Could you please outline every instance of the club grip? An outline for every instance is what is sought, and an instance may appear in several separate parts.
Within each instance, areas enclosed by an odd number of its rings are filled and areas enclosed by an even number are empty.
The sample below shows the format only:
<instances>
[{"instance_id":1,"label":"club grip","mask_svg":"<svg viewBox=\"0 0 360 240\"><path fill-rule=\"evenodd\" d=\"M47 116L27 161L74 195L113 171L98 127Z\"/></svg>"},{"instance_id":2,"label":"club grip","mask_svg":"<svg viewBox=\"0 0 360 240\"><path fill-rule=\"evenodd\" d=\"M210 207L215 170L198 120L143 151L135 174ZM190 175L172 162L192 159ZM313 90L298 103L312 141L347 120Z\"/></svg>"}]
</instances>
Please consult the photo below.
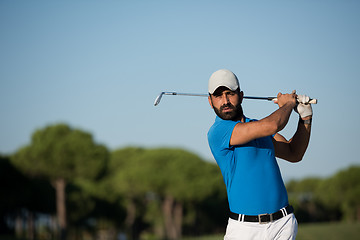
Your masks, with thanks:
<instances>
[{"instance_id":1,"label":"club grip","mask_svg":"<svg viewBox=\"0 0 360 240\"><path fill-rule=\"evenodd\" d=\"M316 99L310 99L309 102L309 104L317 104L318 102L318 100ZM277 101L277 98L273 98L272 101Z\"/></svg>"}]
</instances>

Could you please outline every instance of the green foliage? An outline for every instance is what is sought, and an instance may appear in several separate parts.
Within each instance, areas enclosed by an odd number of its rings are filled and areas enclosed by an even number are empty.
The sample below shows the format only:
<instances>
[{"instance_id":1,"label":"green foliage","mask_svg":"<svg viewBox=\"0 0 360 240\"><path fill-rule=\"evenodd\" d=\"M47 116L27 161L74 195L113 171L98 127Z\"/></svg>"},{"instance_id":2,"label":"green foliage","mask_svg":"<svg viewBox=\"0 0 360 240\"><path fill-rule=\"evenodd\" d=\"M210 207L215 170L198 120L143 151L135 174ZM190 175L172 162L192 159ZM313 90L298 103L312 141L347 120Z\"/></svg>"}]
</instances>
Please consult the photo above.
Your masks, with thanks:
<instances>
[{"instance_id":1,"label":"green foliage","mask_svg":"<svg viewBox=\"0 0 360 240\"><path fill-rule=\"evenodd\" d=\"M289 201L295 208L295 213L300 221L330 221L338 220L341 218L348 220L360 220L360 166L353 166L349 168L341 171L331 177L325 179L313 178L309 178L298 181L292 181L287 184L287 188L289 195Z\"/></svg>"},{"instance_id":2,"label":"green foliage","mask_svg":"<svg viewBox=\"0 0 360 240\"><path fill-rule=\"evenodd\" d=\"M109 191L115 192L129 196L144 196L149 193L153 193L159 196L171 195L179 200L199 200L203 199L213 191L215 187L219 187L218 182L222 180L216 165L204 161L196 155L187 151L180 149L163 148L151 149L133 148L129 147L115 151L112 153L109 165L109 176L106 181L108 182Z\"/></svg>"},{"instance_id":3,"label":"green foliage","mask_svg":"<svg viewBox=\"0 0 360 240\"><path fill-rule=\"evenodd\" d=\"M3 193L0 199L0 213L5 212L10 212L22 208L26 208L32 211L53 212L55 207L54 198L54 191L50 184L46 181L39 179L31 179L26 176L20 172L12 165L10 161L10 157L0 156L0 187ZM43 199L47 199L47 201L43 201Z\"/></svg>"},{"instance_id":4,"label":"green foliage","mask_svg":"<svg viewBox=\"0 0 360 240\"><path fill-rule=\"evenodd\" d=\"M12 163L28 175L39 176L53 180L59 178L63 178L67 180L72 180L77 177L86 178L97 178L105 170L108 153L106 147L101 145L95 144L90 134L77 129L73 129L64 124L56 124L58 125L48 126L43 129L37 130L32 136L31 144L22 148L12 157Z\"/></svg>"},{"instance_id":5,"label":"green foliage","mask_svg":"<svg viewBox=\"0 0 360 240\"><path fill-rule=\"evenodd\" d=\"M350 220L360 220L360 166L354 166L339 172L331 178L325 180L319 185L317 197L321 200L324 205L330 209L341 209L343 215L343 219Z\"/></svg>"},{"instance_id":6,"label":"green foliage","mask_svg":"<svg viewBox=\"0 0 360 240\"><path fill-rule=\"evenodd\" d=\"M11 160L14 165L26 175L44 179L51 183L56 191L56 207L59 226L62 237L66 236L67 220L75 221L88 215L94 206L86 192L80 190L71 192L68 196L66 194L66 185L77 180L95 180L102 176L106 170L109 153L105 146L97 144L93 141L91 134L82 131L77 129L73 129L64 124L57 124L40 129L34 132L29 145L22 148L12 156ZM66 200L71 210L67 218ZM79 199L83 200L87 204L76 205ZM67 200L65 196L71 197Z\"/></svg>"},{"instance_id":7,"label":"green foliage","mask_svg":"<svg viewBox=\"0 0 360 240\"><path fill-rule=\"evenodd\" d=\"M319 178L308 178L298 181L290 181L286 186L288 191L291 192L307 192L311 193L315 191L319 184L322 180Z\"/></svg>"},{"instance_id":8,"label":"green foliage","mask_svg":"<svg viewBox=\"0 0 360 240\"><path fill-rule=\"evenodd\" d=\"M139 179L148 191L154 192L162 196L170 195L179 201L192 200L202 200L214 190L215 181L219 179L213 176L219 175L213 164L204 161L194 154L180 149L158 148L160 149L152 149L145 152L136 159L139 173Z\"/></svg>"},{"instance_id":9,"label":"green foliage","mask_svg":"<svg viewBox=\"0 0 360 240\"><path fill-rule=\"evenodd\" d=\"M290 181L290 182L286 184L287 192L288 190L289 200L290 202L295 208L300 207L306 203L314 201L315 196L317 189L319 185L322 181L322 179L318 178L308 178L298 181Z\"/></svg>"},{"instance_id":10,"label":"green foliage","mask_svg":"<svg viewBox=\"0 0 360 240\"><path fill-rule=\"evenodd\" d=\"M72 184L68 184L67 191L67 204L68 212L67 216L68 220L72 223L76 223L81 220L89 216L89 212L90 214L94 209L96 204L94 198L85 190L87 189L83 189L78 185Z\"/></svg>"},{"instance_id":11,"label":"green foliage","mask_svg":"<svg viewBox=\"0 0 360 240\"><path fill-rule=\"evenodd\" d=\"M147 226L147 233L159 236L164 233L165 218L163 214L165 201L171 199L173 214L177 206L183 212L182 221L184 229L188 232L206 232L216 229L212 226L220 226L221 231L226 228L220 224L226 224L227 205L226 192L220 171L216 164L204 161L197 155L182 149L174 148L163 148L147 149L136 147L128 147L117 150L109 154L105 146L94 143L91 134L70 127L64 124L58 124L34 131L29 145L18 150L11 158L11 167L8 158L1 157L0 175L4 178L2 182L7 182L11 177L12 187L4 186L8 194L1 202L11 208L24 207L33 210L54 211L54 202L48 204L50 199L55 201L53 189L49 189L49 183L29 180L28 176L41 177L49 182L57 178L64 178L70 183L67 188L67 203L69 210L68 217L72 224L79 224L86 219L94 216L105 221L112 221L111 225L126 225L125 222L136 225L133 230L140 232ZM343 219L352 220L360 220L360 166L352 166L327 179L309 178L298 181L292 181L287 184L290 203L295 206L295 214L300 222L322 221ZM193 224L200 220L202 225ZM17 169L21 170L25 174L20 174ZM134 214L129 218L130 211Z\"/></svg>"},{"instance_id":12,"label":"green foliage","mask_svg":"<svg viewBox=\"0 0 360 240\"><path fill-rule=\"evenodd\" d=\"M136 216L143 216L142 220L146 222L153 227L153 231L158 232L161 236L161 228L164 224L162 204L165 199L169 197L173 199L175 204L181 204L184 210L186 223L191 224L195 221L197 209L193 208L197 203L201 204L206 198L213 197L215 194L222 193L226 199L221 174L216 164L204 161L198 156L182 149L170 148L165 148L147 149L132 147L128 147L114 151L111 155L107 177L102 180L100 184L102 186L99 190L104 198L113 202L117 201L127 208L135 203L136 207Z\"/></svg>"},{"instance_id":13,"label":"green foliage","mask_svg":"<svg viewBox=\"0 0 360 240\"><path fill-rule=\"evenodd\" d=\"M308 222L319 221L323 220L323 215L321 211L321 206L316 197L316 192L319 185L323 180L319 178L308 178L298 181L291 181L287 184L287 188L289 199L290 204L294 206L295 210L295 214L299 222Z\"/></svg>"}]
</instances>

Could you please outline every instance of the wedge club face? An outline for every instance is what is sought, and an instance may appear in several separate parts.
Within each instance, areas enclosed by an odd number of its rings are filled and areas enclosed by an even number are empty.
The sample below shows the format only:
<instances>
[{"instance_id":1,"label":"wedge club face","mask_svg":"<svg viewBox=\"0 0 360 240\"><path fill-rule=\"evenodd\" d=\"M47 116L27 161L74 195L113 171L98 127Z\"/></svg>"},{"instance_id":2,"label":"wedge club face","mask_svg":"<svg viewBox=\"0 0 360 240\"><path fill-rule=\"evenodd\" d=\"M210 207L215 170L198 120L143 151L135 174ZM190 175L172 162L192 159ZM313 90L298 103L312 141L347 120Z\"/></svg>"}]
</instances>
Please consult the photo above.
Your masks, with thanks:
<instances>
[{"instance_id":1,"label":"wedge club face","mask_svg":"<svg viewBox=\"0 0 360 240\"><path fill-rule=\"evenodd\" d=\"M156 98L154 104L154 106L157 106L159 104L164 93L165 92L161 92Z\"/></svg>"}]
</instances>

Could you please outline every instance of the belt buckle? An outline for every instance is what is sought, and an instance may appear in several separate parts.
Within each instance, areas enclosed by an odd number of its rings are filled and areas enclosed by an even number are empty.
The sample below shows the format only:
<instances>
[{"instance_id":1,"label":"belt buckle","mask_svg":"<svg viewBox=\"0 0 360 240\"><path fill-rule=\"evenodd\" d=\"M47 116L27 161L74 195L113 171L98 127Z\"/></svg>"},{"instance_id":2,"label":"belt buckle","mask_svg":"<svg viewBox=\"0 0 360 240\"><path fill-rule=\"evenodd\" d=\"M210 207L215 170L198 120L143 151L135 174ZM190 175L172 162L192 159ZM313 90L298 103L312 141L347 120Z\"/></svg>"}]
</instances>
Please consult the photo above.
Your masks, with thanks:
<instances>
[{"instance_id":1,"label":"belt buckle","mask_svg":"<svg viewBox=\"0 0 360 240\"><path fill-rule=\"evenodd\" d=\"M265 224L269 222L272 222L273 221L273 217L272 214L265 213L267 214L259 214L258 216L259 224ZM269 221L262 221L261 217L263 217L264 216L269 216L270 217Z\"/></svg>"}]
</instances>

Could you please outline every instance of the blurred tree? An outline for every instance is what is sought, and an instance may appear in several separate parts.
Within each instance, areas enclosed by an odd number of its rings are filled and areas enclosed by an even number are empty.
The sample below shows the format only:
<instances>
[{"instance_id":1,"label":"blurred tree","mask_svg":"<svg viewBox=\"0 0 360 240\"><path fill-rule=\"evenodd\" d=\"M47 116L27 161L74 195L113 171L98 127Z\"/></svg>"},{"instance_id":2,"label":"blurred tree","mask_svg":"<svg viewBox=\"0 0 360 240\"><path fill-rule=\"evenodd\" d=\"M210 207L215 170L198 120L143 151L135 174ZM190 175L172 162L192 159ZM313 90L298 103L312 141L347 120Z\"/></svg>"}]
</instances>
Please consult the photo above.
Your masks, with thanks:
<instances>
[{"instance_id":1,"label":"blurred tree","mask_svg":"<svg viewBox=\"0 0 360 240\"><path fill-rule=\"evenodd\" d=\"M9 233L8 225L6 223L5 219L19 223L25 222L30 224L24 228L22 224L15 224L15 235L20 238L26 235L29 239L34 238L35 231L34 226L30 223L34 222L32 217L34 212L39 212L53 214L55 209L55 205L48 201L55 200L52 197L54 192L49 183L40 179L30 179L17 170L10 162L10 157L0 156L0 187L4 193L0 199L0 233Z\"/></svg>"},{"instance_id":2,"label":"blurred tree","mask_svg":"<svg viewBox=\"0 0 360 240\"><path fill-rule=\"evenodd\" d=\"M92 213L92 216L98 218L99 227L104 234L106 228L109 230L115 226L122 228L121 231L125 230L130 239L137 239L141 230L136 222L138 213L140 208L138 203L144 199L144 191L141 191L141 183L137 182L135 177L133 178L135 172L138 167L132 158L144 151L140 148L134 147L128 147L126 148L117 150L112 153L104 177L96 181L92 181L84 179L77 179L74 181L75 185L81 189L83 198L86 194L87 197L91 196L93 204L96 204ZM76 196L74 195L73 197L80 197L78 192ZM125 227L121 225L125 223Z\"/></svg>"},{"instance_id":3,"label":"blurred tree","mask_svg":"<svg viewBox=\"0 0 360 240\"><path fill-rule=\"evenodd\" d=\"M93 179L98 178L105 171L108 158L108 152L105 146L94 143L91 134L72 128L64 124L56 124L58 125L49 126L36 131L32 136L30 145L23 147L16 152L12 158L13 163L27 175L46 178L51 182L56 192L56 206L58 219L61 231L61 237L65 239L67 226L66 217L66 206L65 201L66 197L65 192L67 183L72 181L76 178Z\"/></svg>"},{"instance_id":4,"label":"blurred tree","mask_svg":"<svg viewBox=\"0 0 360 240\"><path fill-rule=\"evenodd\" d=\"M5 220L7 215L12 214L16 211L18 207L22 206L24 204L24 197L23 193L27 186L26 187L27 182L25 177L13 167L10 163L10 158L6 156L0 156L0 187L3 193L0 199L0 233L4 234L5 233L9 233L10 230L7 225Z\"/></svg>"},{"instance_id":5,"label":"blurred tree","mask_svg":"<svg viewBox=\"0 0 360 240\"><path fill-rule=\"evenodd\" d=\"M126 232L130 239L138 239L143 226L141 221L145 211L144 204L146 194L148 190L141 177L142 164L136 159L147 150L136 147L127 147L125 148L116 150L111 155L108 171L108 176L102 183L102 193L105 198L111 201L116 201L126 209L126 218L124 219Z\"/></svg>"},{"instance_id":6,"label":"blurred tree","mask_svg":"<svg viewBox=\"0 0 360 240\"><path fill-rule=\"evenodd\" d=\"M327 208L334 211L335 210L340 209L344 220L355 220L360 221L360 166L353 166L341 171L336 174L332 177L323 181L319 187L317 191L317 196Z\"/></svg>"},{"instance_id":7,"label":"blurred tree","mask_svg":"<svg viewBox=\"0 0 360 240\"><path fill-rule=\"evenodd\" d=\"M136 160L141 167L139 171L138 178L146 188L148 192L158 199L161 204L160 208L162 212L162 222L165 228L165 237L172 240L181 238L182 234L182 229L184 209L185 203L192 202L198 202L203 200L217 190L214 186L218 186L218 182L222 181L218 170L214 164L204 161L196 155L187 151L181 149L159 148L149 150L140 155ZM154 212L150 216L157 216Z\"/></svg>"},{"instance_id":8,"label":"blurred tree","mask_svg":"<svg viewBox=\"0 0 360 240\"><path fill-rule=\"evenodd\" d=\"M321 204L316 197L316 192L319 185L323 180L319 178L313 178L306 178L302 180L298 181L293 180L286 184L287 192L288 190L289 200L290 204L294 206L295 212L296 217L299 222L312 222L326 220L324 214Z\"/></svg>"},{"instance_id":9,"label":"blurred tree","mask_svg":"<svg viewBox=\"0 0 360 240\"><path fill-rule=\"evenodd\" d=\"M140 234L149 223L152 228L152 233L158 237L156 238L177 239L181 237L184 213L187 213L186 222L196 221L194 209L190 207L185 211L185 207L192 206L204 200L209 196L219 192L224 187L222 183L221 175L215 164L204 161L194 154L184 150L167 148L147 149L132 147L127 147L113 152L110 159L108 177L104 180L102 189L104 196L110 199L122 202L127 211L125 223L129 236L133 239L138 239Z\"/></svg>"}]
</instances>

